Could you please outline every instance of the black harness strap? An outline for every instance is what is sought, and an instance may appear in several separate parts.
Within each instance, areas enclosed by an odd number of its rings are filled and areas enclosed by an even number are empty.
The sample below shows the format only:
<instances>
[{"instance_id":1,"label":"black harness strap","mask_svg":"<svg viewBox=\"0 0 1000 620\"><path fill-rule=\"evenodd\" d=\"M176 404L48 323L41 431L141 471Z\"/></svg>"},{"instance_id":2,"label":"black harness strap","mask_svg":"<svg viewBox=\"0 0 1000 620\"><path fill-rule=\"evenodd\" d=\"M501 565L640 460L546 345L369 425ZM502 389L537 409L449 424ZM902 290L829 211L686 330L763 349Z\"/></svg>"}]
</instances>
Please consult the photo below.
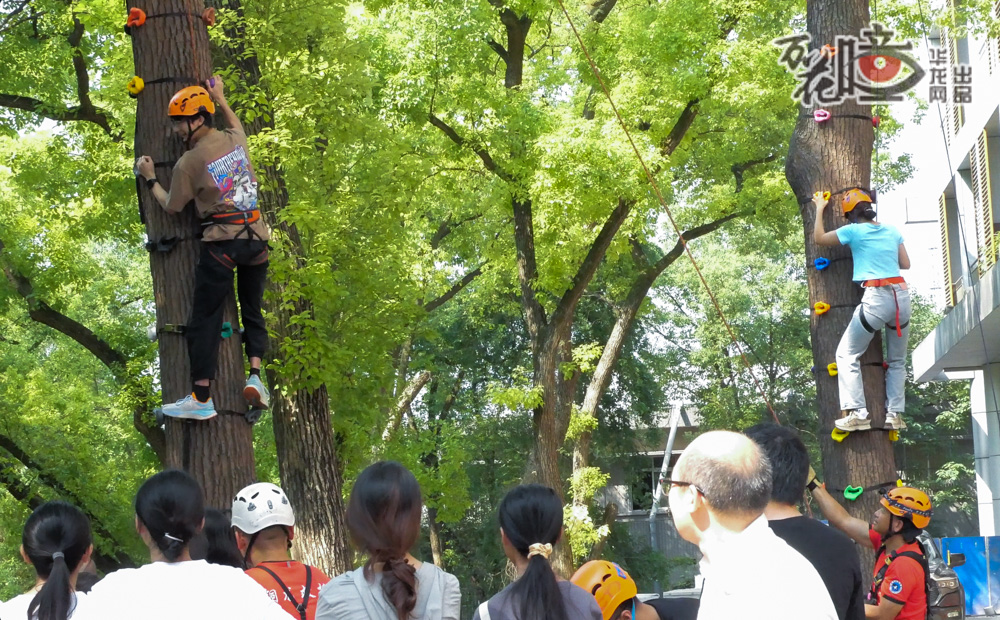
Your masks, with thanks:
<instances>
[{"instance_id":1,"label":"black harness strap","mask_svg":"<svg viewBox=\"0 0 1000 620\"><path fill-rule=\"evenodd\" d=\"M869 600L873 603L878 600L878 593L888 568L890 564L898 558L905 557L915 560L919 563L924 573L924 582L925 588L926 604L929 608L931 602L928 591L927 576L929 573L929 567L927 563L926 556L919 552L909 550L901 552L895 551L889 554L873 580L869 594ZM885 550L884 544L880 549L878 555L882 555ZM918 542L922 552L923 546Z\"/></svg>"},{"instance_id":2,"label":"black harness strap","mask_svg":"<svg viewBox=\"0 0 1000 620\"><path fill-rule=\"evenodd\" d=\"M859 309L859 320L862 326L866 331L870 333L874 333L875 329L871 326L866 317L863 308L859 306L858 311Z\"/></svg>"},{"instance_id":3,"label":"black harness strap","mask_svg":"<svg viewBox=\"0 0 1000 620\"><path fill-rule=\"evenodd\" d=\"M309 600L311 589L311 567L308 565L304 565L306 570L306 581L303 601L300 602L296 600L285 583L280 578L277 574L262 564L260 564L253 568L258 568L264 571L270 575L284 592L299 613L301 620L307 620L306 615L306 610Z\"/></svg>"}]
</instances>

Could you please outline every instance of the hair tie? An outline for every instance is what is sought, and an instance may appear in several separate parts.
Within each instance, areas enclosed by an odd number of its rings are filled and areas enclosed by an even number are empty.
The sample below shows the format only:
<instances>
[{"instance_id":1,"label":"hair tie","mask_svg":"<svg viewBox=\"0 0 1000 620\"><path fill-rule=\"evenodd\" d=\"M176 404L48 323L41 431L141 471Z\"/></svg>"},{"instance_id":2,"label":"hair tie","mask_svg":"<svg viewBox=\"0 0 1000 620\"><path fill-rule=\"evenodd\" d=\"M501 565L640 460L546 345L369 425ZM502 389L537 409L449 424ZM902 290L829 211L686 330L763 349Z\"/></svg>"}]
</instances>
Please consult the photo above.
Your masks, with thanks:
<instances>
[{"instance_id":1,"label":"hair tie","mask_svg":"<svg viewBox=\"0 0 1000 620\"><path fill-rule=\"evenodd\" d=\"M540 555L547 560L550 556L553 550L552 545L547 543L544 544L540 543L536 543L529 546L528 559L536 555Z\"/></svg>"},{"instance_id":2,"label":"hair tie","mask_svg":"<svg viewBox=\"0 0 1000 620\"><path fill-rule=\"evenodd\" d=\"M57 559L61 558L65 559L65 556L63 552L59 551L53 553L51 557L54 562Z\"/></svg>"},{"instance_id":3,"label":"hair tie","mask_svg":"<svg viewBox=\"0 0 1000 620\"><path fill-rule=\"evenodd\" d=\"M170 540L182 543L185 542L181 539L173 536L168 533L164 533L164 537Z\"/></svg>"}]
</instances>

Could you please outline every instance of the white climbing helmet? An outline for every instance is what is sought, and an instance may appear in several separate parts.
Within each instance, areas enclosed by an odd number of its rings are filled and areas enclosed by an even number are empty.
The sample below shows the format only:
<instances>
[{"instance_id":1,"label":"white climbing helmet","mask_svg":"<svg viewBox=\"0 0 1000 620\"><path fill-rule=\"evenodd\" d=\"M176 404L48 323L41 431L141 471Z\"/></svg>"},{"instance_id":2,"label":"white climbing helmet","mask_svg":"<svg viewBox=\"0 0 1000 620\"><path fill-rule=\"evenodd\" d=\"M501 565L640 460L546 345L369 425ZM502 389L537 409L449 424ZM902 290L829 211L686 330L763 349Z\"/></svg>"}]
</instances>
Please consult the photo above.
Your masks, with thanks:
<instances>
[{"instance_id":1,"label":"white climbing helmet","mask_svg":"<svg viewBox=\"0 0 1000 620\"><path fill-rule=\"evenodd\" d=\"M274 525L294 526L295 522L294 512L287 497L281 488L271 483L256 483L243 488L233 499L231 524L246 534L254 534Z\"/></svg>"}]
</instances>

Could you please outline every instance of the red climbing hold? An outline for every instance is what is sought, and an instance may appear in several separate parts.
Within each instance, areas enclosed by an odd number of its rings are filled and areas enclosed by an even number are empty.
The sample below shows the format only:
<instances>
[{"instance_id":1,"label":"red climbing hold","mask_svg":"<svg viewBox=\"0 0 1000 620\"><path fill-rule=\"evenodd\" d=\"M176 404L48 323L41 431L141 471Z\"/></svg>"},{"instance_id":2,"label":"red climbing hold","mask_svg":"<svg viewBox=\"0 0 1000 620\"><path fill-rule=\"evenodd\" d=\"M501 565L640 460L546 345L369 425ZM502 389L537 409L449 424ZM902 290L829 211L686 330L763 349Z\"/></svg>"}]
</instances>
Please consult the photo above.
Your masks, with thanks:
<instances>
[{"instance_id":1,"label":"red climbing hold","mask_svg":"<svg viewBox=\"0 0 1000 620\"><path fill-rule=\"evenodd\" d=\"M134 7L129 10L126 26L128 28L142 26L146 20L146 13L140 8Z\"/></svg>"},{"instance_id":2,"label":"red climbing hold","mask_svg":"<svg viewBox=\"0 0 1000 620\"><path fill-rule=\"evenodd\" d=\"M880 123L880 117L878 116L873 116L872 119L872 123L874 128L878 128Z\"/></svg>"},{"instance_id":3,"label":"red climbing hold","mask_svg":"<svg viewBox=\"0 0 1000 620\"><path fill-rule=\"evenodd\" d=\"M817 123L821 123L827 121L831 116L830 112L824 109L819 109L814 111L813 115L814 119Z\"/></svg>"}]
</instances>

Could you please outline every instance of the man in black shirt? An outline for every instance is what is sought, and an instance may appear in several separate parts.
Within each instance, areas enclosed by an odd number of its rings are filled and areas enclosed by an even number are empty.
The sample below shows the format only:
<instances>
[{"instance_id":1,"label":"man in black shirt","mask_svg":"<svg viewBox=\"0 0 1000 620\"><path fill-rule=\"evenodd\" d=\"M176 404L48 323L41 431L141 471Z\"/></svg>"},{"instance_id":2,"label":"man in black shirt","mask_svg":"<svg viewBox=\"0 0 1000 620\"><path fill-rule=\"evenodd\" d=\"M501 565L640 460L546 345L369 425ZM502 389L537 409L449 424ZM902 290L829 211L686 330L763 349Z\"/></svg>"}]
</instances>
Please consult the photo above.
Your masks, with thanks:
<instances>
[{"instance_id":1,"label":"man in black shirt","mask_svg":"<svg viewBox=\"0 0 1000 620\"><path fill-rule=\"evenodd\" d=\"M744 433L759 445L772 464L772 495L764 513L772 530L812 563L826 585L840 620L861 620L865 619L861 566L854 543L843 533L818 521L802 515L796 507L804 492L809 469L809 459L805 446L793 430L771 423L761 423L749 429Z\"/></svg>"}]
</instances>

